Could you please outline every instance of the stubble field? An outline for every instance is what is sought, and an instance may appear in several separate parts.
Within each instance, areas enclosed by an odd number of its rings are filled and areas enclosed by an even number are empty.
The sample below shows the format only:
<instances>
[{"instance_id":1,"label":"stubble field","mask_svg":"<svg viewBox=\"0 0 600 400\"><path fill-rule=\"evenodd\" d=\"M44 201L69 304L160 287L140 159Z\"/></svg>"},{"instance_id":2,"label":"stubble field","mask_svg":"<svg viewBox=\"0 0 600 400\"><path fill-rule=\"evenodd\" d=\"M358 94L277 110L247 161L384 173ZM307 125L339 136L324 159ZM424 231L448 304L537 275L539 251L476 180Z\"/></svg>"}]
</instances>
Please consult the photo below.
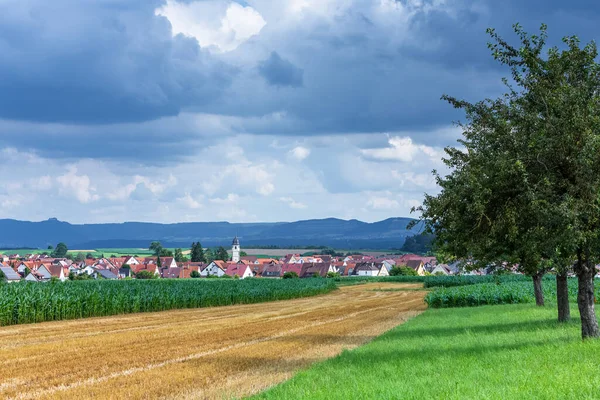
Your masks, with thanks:
<instances>
[{"instance_id":1,"label":"stubble field","mask_svg":"<svg viewBox=\"0 0 600 400\"><path fill-rule=\"evenodd\" d=\"M295 300L207 309L183 310L7 327L0 329L0 398L16 399L61 398L156 398L185 399L238 397L256 393L289 378L299 369L370 341L377 336L425 310L423 299L427 292L416 290L420 284L374 283L343 288L331 294ZM391 288L413 289L404 291L383 291Z\"/></svg>"}]
</instances>

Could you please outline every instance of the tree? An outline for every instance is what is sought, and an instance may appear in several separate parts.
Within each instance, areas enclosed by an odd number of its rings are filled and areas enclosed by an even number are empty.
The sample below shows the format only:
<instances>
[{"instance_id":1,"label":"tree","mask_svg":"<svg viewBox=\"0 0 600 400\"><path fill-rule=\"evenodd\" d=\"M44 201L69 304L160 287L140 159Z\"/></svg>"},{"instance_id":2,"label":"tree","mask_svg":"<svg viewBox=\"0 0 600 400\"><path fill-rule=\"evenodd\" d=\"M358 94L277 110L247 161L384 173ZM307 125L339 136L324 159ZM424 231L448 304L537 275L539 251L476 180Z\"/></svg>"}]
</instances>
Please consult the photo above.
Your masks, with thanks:
<instances>
[{"instance_id":1,"label":"tree","mask_svg":"<svg viewBox=\"0 0 600 400\"><path fill-rule=\"evenodd\" d=\"M401 250L405 252L423 254L427 253L431 251L433 239L434 238L432 234L424 233L420 233L422 234L411 236L406 238Z\"/></svg>"},{"instance_id":2,"label":"tree","mask_svg":"<svg viewBox=\"0 0 600 400\"><path fill-rule=\"evenodd\" d=\"M48 245L47 248L47 250L54 250L54 247L52 245Z\"/></svg>"},{"instance_id":3,"label":"tree","mask_svg":"<svg viewBox=\"0 0 600 400\"><path fill-rule=\"evenodd\" d=\"M184 256L181 248L176 248L174 254L174 258L176 262L186 262L187 260L188 259Z\"/></svg>"},{"instance_id":4,"label":"tree","mask_svg":"<svg viewBox=\"0 0 600 400\"><path fill-rule=\"evenodd\" d=\"M200 278L201 276L199 272L194 270L195 271L191 271L190 276L192 278Z\"/></svg>"},{"instance_id":5,"label":"tree","mask_svg":"<svg viewBox=\"0 0 600 400\"><path fill-rule=\"evenodd\" d=\"M594 308L593 279L595 272L593 260L600 257L600 104L597 98L600 87L600 68L596 62L597 50L593 43L581 48L576 37L564 37L565 51L554 47L543 56L547 34L543 25L539 35L528 36L519 25L514 25L521 42L520 48L514 47L497 35L494 30L488 30L493 40L490 45L494 58L511 69L511 83L504 79L509 92L495 100L487 100L473 104L447 96L443 97L457 108L465 110L469 124L462 125L464 139L460 141L465 149L448 148L445 162L452 171L447 177L436 176L443 192L438 196L426 196L422 210L429 232L436 234L436 244L446 252L483 265L506 263L519 265L520 270L533 278L537 304L543 303L541 292L541 276L550 268L557 257L562 260L577 259L574 270L578 277L578 304L581 316L583 338L600 336Z\"/></svg>"},{"instance_id":6,"label":"tree","mask_svg":"<svg viewBox=\"0 0 600 400\"><path fill-rule=\"evenodd\" d=\"M80 262L84 261L85 260L85 256L82 252L78 252L75 258L75 261Z\"/></svg>"},{"instance_id":7,"label":"tree","mask_svg":"<svg viewBox=\"0 0 600 400\"><path fill-rule=\"evenodd\" d=\"M174 253L170 250L165 248L162 248L159 255L162 257L174 257Z\"/></svg>"},{"instance_id":8,"label":"tree","mask_svg":"<svg viewBox=\"0 0 600 400\"><path fill-rule=\"evenodd\" d=\"M93 259L94 257L92 253L87 253L85 257L87 259Z\"/></svg>"},{"instance_id":9,"label":"tree","mask_svg":"<svg viewBox=\"0 0 600 400\"><path fill-rule=\"evenodd\" d=\"M245 257L249 255L244 251L240 251L240 257Z\"/></svg>"},{"instance_id":10,"label":"tree","mask_svg":"<svg viewBox=\"0 0 600 400\"><path fill-rule=\"evenodd\" d=\"M284 273L282 277L284 279L294 279L299 278L298 274L294 271L288 271Z\"/></svg>"},{"instance_id":11,"label":"tree","mask_svg":"<svg viewBox=\"0 0 600 400\"><path fill-rule=\"evenodd\" d=\"M341 275L339 273L335 272L328 272L326 277L329 278L339 278Z\"/></svg>"},{"instance_id":12,"label":"tree","mask_svg":"<svg viewBox=\"0 0 600 400\"><path fill-rule=\"evenodd\" d=\"M220 246L217 250L215 257L215 260L229 261L229 256L227 251L224 247Z\"/></svg>"},{"instance_id":13,"label":"tree","mask_svg":"<svg viewBox=\"0 0 600 400\"><path fill-rule=\"evenodd\" d=\"M68 248L66 244L62 242L59 242L56 247L51 254L52 257L57 258L65 258L67 254L68 250Z\"/></svg>"},{"instance_id":14,"label":"tree","mask_svg":"<svg viewBox=\"0 0 600 400\"><path fill-rule=\"evenodd\" d=\"M155 256L158 257L161 255L161 251L163 250L163 247L159 241L152 241L149 247L150 252L151 250Z\"/></svg>"},{"instance_id":15,"label":"tree","mask_svg":"<svg viewBox=\"0 0 600 400\"><path fill-rule=\"evenodd\" d=\"M391 268L389 272L390 276L417 276L418 274L415 270L409 267L405 266L395 266Z\"/></svg>"},{"instance_id":16,"label":"tree","mask_svg":"<svg viewBox=\"0 0 600 400\"><path fill-rule=\"evenodd\" d=\"M192 243L190 256L192 262L207 262L204 252L204 251L200 242L196 242Z\"/></svg>"}]
</instances>

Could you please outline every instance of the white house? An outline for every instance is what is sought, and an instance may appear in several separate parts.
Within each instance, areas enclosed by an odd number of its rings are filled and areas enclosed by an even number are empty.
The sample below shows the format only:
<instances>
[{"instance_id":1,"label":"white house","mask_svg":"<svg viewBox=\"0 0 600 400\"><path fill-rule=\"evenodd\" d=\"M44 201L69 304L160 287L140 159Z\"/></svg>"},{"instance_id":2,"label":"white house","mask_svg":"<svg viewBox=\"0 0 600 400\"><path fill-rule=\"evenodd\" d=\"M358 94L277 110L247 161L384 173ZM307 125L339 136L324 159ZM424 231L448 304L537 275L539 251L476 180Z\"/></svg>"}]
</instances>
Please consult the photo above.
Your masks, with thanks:
<instances>
[{"instance_id":1,"label":"white house","mask_svg":"<svg viewBox=\"0 0 600 400\"><path fill-rule=\"evenodd\" d=\"M214 276L220 277L224 275L225 275L226 269L227 269L227 265L224 261L218 260L219 261L214 261L207 265L200 273L201 277Z\"/></svg>"},{"instance_id":2,"label":"white house","mask_svg":"<svg viewBox=\"0 0 600 400\"><path fill-rule=\"evenodd\" d=\"M253 277L254 276L251 269L248 265L240 263L238 264L228 264L226 272L227 275L232 276L232 277L237 275L240 279L244 279L246 278Z\"/></svg>"}]
</instances>

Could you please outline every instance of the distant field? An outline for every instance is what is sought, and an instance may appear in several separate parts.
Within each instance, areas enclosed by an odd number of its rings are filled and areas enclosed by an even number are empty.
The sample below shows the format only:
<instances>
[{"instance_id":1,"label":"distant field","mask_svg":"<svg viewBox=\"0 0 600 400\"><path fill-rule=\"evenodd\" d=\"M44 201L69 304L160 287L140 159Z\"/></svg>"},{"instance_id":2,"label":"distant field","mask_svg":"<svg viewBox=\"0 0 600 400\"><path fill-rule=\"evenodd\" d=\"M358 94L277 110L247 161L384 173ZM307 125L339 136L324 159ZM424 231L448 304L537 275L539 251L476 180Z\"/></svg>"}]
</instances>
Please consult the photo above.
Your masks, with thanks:
<instances>
[{"instance_id":1,"label":"distant field","mask_svg":"<svg viewBox=\"0 0 600 400\"><path fill-rule=\"evenodd\" d=\"M86 254L90 253L95 257L99 257L103 255L106 257L113 255L118 256L132 255L143 256L150 256L154 253L146 248L100 248L98 249L89 249L81 250L77 249L69 250L69 253L76 254L80 252ZM317 254L323 250L321 249L248 249L242 248L248 255L255 256L262 258L276 257L280 258L288 254L300 254L312 252ZM341 253L359 253L371 256L377 256L394 253L396 251L390 250L359 250L337 249L335 250ZM9 249L7 250L0 250L0 254L17 254L21 255L30 254L40 254L44 252L51 252L51 250L45 249ZM184 248L182 253L188 255L191 250ZM174 248L169 249L174 251Z\"/></svg>"}]
</instances>

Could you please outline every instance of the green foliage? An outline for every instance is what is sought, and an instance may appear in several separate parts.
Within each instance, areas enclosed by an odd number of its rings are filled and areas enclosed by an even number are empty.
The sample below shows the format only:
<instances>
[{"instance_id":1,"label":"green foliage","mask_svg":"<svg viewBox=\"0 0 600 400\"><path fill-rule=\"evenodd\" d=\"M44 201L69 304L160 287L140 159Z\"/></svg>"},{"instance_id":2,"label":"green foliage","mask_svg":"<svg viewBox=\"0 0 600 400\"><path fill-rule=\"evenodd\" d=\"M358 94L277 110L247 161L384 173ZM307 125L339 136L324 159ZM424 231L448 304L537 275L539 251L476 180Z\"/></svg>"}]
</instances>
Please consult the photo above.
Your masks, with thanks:
<instances>
[{"instance_id":1,"label":"green foliage","mask_svg":"<svg viewBox=\"0 0 600 400\"><path fill-rule=\"evenodd\" d=\"M183 254L181 247L174 250L174 258L176 262L187 262L188 260Z\"/></svg>"},{"instance_id":2,"label":"green foliage","mask_svg":"<svg viewBox=\"0 0 600 400\"><path fill-rule=\"evenodd\" d=\"M149 271L145 270L142 270L135 274L135 278L137 279L146 280L151 280L156 279L159 277L157 275Z\"/></svg>"},{"instance_id":3,"label":"green foliage","mask_svg":"<svg viewBox=\"0 0 600 400\"><path fill-rule=\"evenodd\" d=\"M190 256L192 262L207 262L203 249L200 242L195 242L193 243L192 243Z\"/></svg>"},{"instance_id":4,"label":"green foliage","mask_svg":"<svg viewBox=\"0 0 600 400\"><path fill-rule=\"evenodd\" d=\"M75 258L75 261L80 262L84 261L85 260L85 256L82 252L78 252Z\"/></svg>"},{"instance_id":5,"label":"green foliage","mask_svg":"<svg viewBox=\"0 0 600 400\"><path fill-rule=\"evenodd\" d=\"M208 307L291 299L326 293L337 288L332 280L266 280L258 279L230 280L166 279L164 280L129 280L113 281L109 280L71 281L60 284L23 283L6 285L0 285L0 326L17 324L133 313L160 311L174 309Z\"/></svg>"},{"instance_id":6,"label":"green foliage","mask_svg":"<svg viewBox=\"0 0 600 400\"><path fill-rule=\"evenodd\" d=\"M149 250L153 252L154 255L158 257L160 256L163 249L163 248L162 244L158 241L154 241L150 243Z\"/></svg>"},{"instance_id":7,"label":"green foliage","mask_svg":"<svg viewBox=\"0 0 600 400\"><path fill-rule=\"evenodd\" d=\"M66 244L62 242L59 242L56 247L51 254L52 257L57 258L64 258L66 257L68 252L68 248Z\"/></svg>"},{"instance_id":8,"label":"green foliage","mask_svg":"<svg viewBox=\"0 0 600 400\"><path fill-rule=\"evenodd\" d=\"M227 251L224 247L220 246L217 250L214 260L218 260L227 261L229 260L229 256Z\"/></svg>"},{"instance_id":9,"label":"green foliage","mask_svg":"<svg viewBox=\"0 0 600 400\"><path fill-rule=\"evenodd\" d=\"M338 278L342 276L339 273L335 272L328 272L326 277L329 278Z\"/></svg>"},{"instance_id":10,"label":"green foliage","mask_svg":"<svg viewBox=\"0 0 600 400\"><path fill-rule=\"evenodd\" d=\"M480 284L436 289L428 294L425 300L429 306L433 308L466 307L485 305L528 303L535 301L533 288L530 282L520 281L522 282L514 281L500 284L492 283L486 283ZM543 290L545 298L556 298L556 285L553 280L547 279L543 281ZM569 297L575 300L577 293L577 281L574 279L569 279ZM598 295L598 289L595 294Z\"/></svg>"},{"instance_id":11,"label":"green foliage","mask_svg":"<svg viewBox=\"0 0 600 400\"><path fill-rule=\"evenodd\" d=\"M395 266L390 269L389 275L390 273L390 276L418 276L418 274L416 271L409 267L403 266Z\"/></svg>"},{"instance_id":12,"label":"green foliage","mask_svg":"<svg viewBox=\"0 0 600 400\"><path fill-rule=\"evenodd\" d=\"M432 250L432 244L434 239L434 235L427 233L420 233L422 234L412 236L406 238L401 250L408 253L426 254Z\"/></svg>"},{"instance_id":13,"label":"green foliage","mask_svg":"<svg viewBox=\"0 0 600 400\"><path fill-rule=\"evenodd\" d=\"M299 278L298 274L294 271L288 271L284 273L282 277L284 279L295 279Z\"/></svg>"},{"instance_id":14,"label":"green foliage","mask_svg":"<svg viewBox=\"0 0 600 400\"><path fill-rule=\"evenodd\" d=\"M531 282L531 278L524 275L511 274L513 275L503 275L499 276L495 275L485 275L481 276L473 275L443 276L431 276L424 280L424 288L437 287L451 287L473 285L487 283L491 283L500 284L514 282ZM545 280L552 280L555 278L551 276L546 276Z\"/></svg>"},{"instance_id":15,"label":"green foliage","mask_svg":"<svg viewBox=\"0 0 600 400\"><path fill-rule=\"evenodd\" d=\"M195 278L196 279L201 277L201 275L197 270L196 272L195 270L191 272L190 275L191 278Z\"/></svg>"},{"instance_id":16,"label":"green foliage","mask_svg":"<svg viewBox=\"0 0 600 400\"><path fill-rule=\"evenodd\" d=\"M321 278L321 276L318 272L314 272L312 276L312 278Z\"/></svg>"}]
</instances>

